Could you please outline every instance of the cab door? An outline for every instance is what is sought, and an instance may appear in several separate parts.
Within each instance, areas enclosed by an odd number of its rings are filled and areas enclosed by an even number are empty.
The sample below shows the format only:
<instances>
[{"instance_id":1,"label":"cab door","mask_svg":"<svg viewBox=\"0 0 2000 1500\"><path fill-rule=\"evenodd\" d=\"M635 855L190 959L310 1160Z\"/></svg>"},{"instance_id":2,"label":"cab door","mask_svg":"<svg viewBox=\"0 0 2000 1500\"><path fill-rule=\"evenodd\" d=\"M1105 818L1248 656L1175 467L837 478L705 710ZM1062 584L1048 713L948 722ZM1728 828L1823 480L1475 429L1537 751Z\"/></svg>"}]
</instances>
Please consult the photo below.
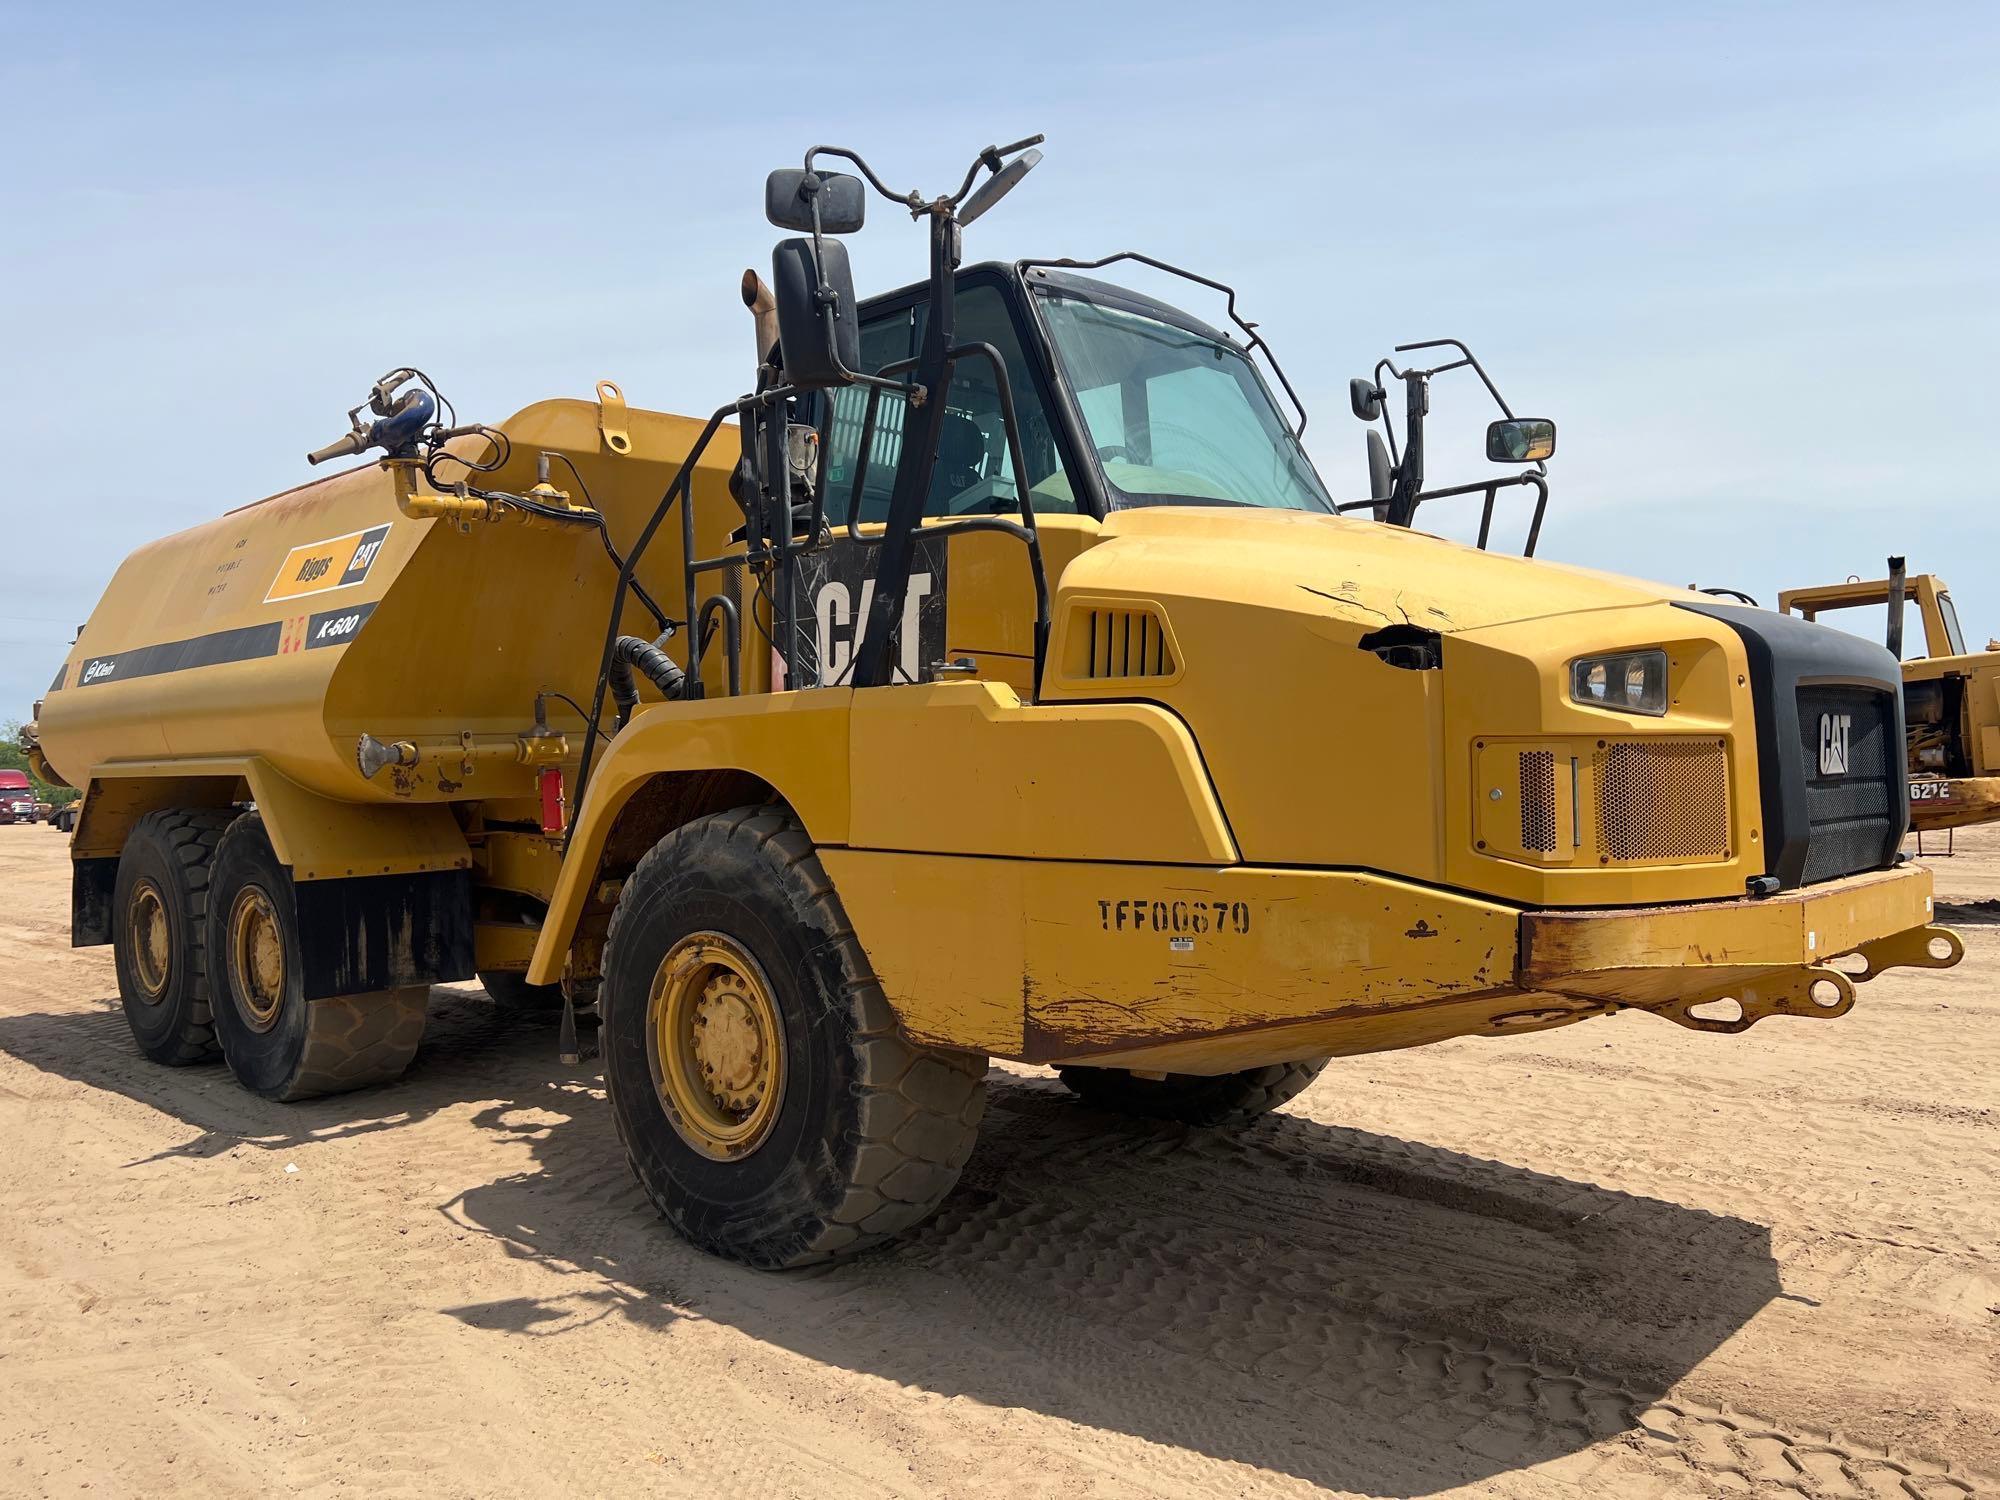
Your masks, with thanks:
<instances>
[{"instance_id":1,"label":"cab door","mask_svg":"<svg viewBox=\"0 0 2000 1500\"><path fill-rule=\"evenodd\" d=\"M836 539L831 549L800 559L800 613L812 660L793 675L803 683L844 684L852 672L860 625L867 618L881 533L902 451L908 400L894 392L878 395L869 452L860 451L869 391L853 386L833 393L827 445L827 515ZM990 531L919 542L901 625L897 683L935 681L938 667L970 658L980 679L1005 683L1023 698L1032 698L1034 595L1028 553L1018 540ZM996 279L961 285L955 312L960 343L991 345L1005 364L1019 426L1029 497L1039 522L1051 592L1065 564L1096 535L1096 522L1084 512L1060 431L1049 415L1044 374L1024 347L1015 309ZM983 514L1020 518L1020 484L1005 437L998 381L989 360L960 359L948 390L945 428L925 510L927 524ZM865 314L861 326L861 363L872 372L915 354L926 313L922 303L901 302Z\"/></svg>"}]
</instances>

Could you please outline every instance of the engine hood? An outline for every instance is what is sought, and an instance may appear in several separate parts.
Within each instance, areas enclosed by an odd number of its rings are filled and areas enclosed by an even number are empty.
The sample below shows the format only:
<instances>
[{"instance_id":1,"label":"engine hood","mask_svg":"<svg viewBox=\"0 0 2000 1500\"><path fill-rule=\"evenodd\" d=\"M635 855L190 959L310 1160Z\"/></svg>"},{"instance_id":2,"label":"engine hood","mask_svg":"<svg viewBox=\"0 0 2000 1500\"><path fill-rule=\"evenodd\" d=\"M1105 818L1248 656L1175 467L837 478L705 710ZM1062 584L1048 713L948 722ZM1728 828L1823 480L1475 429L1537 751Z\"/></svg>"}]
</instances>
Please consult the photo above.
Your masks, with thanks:
<instances>
[{"instance_id":1,"label":"engine hood","mask_svg":"<svg viewBox=\"0 0 2000 1500\"><path fill-rule=\"evenodd\" d=\"M1064 588L1113 592L1135 591L1224 600L1353 620L1365 628L1408 623L1451 634L1554 616L1688 599L1689 591L1588 569L1488 552L1421 532L1343 517L1248 508L1183 506L1120 510L1104 522L1098 542L1064 570Z\"/></svg>"}]
</instances>

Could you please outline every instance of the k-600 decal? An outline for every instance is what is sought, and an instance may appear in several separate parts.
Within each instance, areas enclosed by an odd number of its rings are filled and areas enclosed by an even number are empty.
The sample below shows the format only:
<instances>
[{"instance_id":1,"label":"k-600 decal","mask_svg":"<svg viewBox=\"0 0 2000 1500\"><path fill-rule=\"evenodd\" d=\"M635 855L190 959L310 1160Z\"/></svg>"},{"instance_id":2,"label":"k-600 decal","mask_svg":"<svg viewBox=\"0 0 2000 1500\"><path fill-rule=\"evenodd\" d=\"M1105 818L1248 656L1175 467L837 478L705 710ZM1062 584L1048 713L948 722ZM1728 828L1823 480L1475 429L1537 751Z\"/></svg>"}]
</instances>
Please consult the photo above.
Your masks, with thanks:
<instances>
[{"instance_id":1,"label":"k-600 decal","mask_svg":"<svg viewBox=\"0 0 2000 1500\"><path fill-rule=\"evenodd\" d=\"M372 602L229 630L180 641L154 644L110 655L85 659L78 672L75 684L79 687L346 644L356 636L377 605Z\"/></svg>"}]
</instances>

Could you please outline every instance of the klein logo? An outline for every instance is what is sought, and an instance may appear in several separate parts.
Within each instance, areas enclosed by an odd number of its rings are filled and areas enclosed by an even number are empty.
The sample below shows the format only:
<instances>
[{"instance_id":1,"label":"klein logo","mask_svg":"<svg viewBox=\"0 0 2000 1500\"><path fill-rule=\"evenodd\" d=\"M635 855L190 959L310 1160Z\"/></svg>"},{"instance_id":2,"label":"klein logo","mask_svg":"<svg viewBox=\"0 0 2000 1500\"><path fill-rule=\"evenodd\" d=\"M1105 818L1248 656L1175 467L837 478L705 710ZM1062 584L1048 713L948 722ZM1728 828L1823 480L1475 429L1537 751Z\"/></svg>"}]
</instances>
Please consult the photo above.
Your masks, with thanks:
<instances>
[{"instance_id":1,"label":"klein logo","mask_svg":"<svg viewBox=\"0 0 2000 1500\"><path fill-rule=\"evenodd\" d=\"M116 660L112 658L90 660L86 665L80 681L85 684L95 682L112 675L116 667Z\"/></svg>"},{"instance_id":2,"label":"klein logo","mask_svg":"<svg viewBox=\"0 0 2000 1500\"><path fill-rule=\"evenodd\" d=\"M1844 776L1849 770L1849 747L1852 715L1847 714L1822 714L1819 719L1818 742L1818 769L1822 776Z\"/></svg>"}]
</instances>

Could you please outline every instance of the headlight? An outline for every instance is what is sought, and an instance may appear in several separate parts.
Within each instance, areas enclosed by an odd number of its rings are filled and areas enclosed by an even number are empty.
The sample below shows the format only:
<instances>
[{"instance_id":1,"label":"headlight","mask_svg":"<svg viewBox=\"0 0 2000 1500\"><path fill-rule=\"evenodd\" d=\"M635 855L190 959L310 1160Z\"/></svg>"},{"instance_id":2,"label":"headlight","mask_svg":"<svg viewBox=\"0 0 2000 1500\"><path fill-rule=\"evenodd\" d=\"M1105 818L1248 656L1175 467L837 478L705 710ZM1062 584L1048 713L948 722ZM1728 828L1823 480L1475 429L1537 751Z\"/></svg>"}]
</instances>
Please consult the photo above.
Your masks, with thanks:
<instances>
[{"instance_id":1,"label":"headlight","mask_svg":"<svg viewBox=\"0 0 2000 1500\"><path fill-rule=\"evenodd\" d=\"M1571 699L1580 705L1651 716L1664 716L1668 706L1668 658L1664 650L1648 650L1579 658L1571 663Z\"/></svg>"}]
</instances>

